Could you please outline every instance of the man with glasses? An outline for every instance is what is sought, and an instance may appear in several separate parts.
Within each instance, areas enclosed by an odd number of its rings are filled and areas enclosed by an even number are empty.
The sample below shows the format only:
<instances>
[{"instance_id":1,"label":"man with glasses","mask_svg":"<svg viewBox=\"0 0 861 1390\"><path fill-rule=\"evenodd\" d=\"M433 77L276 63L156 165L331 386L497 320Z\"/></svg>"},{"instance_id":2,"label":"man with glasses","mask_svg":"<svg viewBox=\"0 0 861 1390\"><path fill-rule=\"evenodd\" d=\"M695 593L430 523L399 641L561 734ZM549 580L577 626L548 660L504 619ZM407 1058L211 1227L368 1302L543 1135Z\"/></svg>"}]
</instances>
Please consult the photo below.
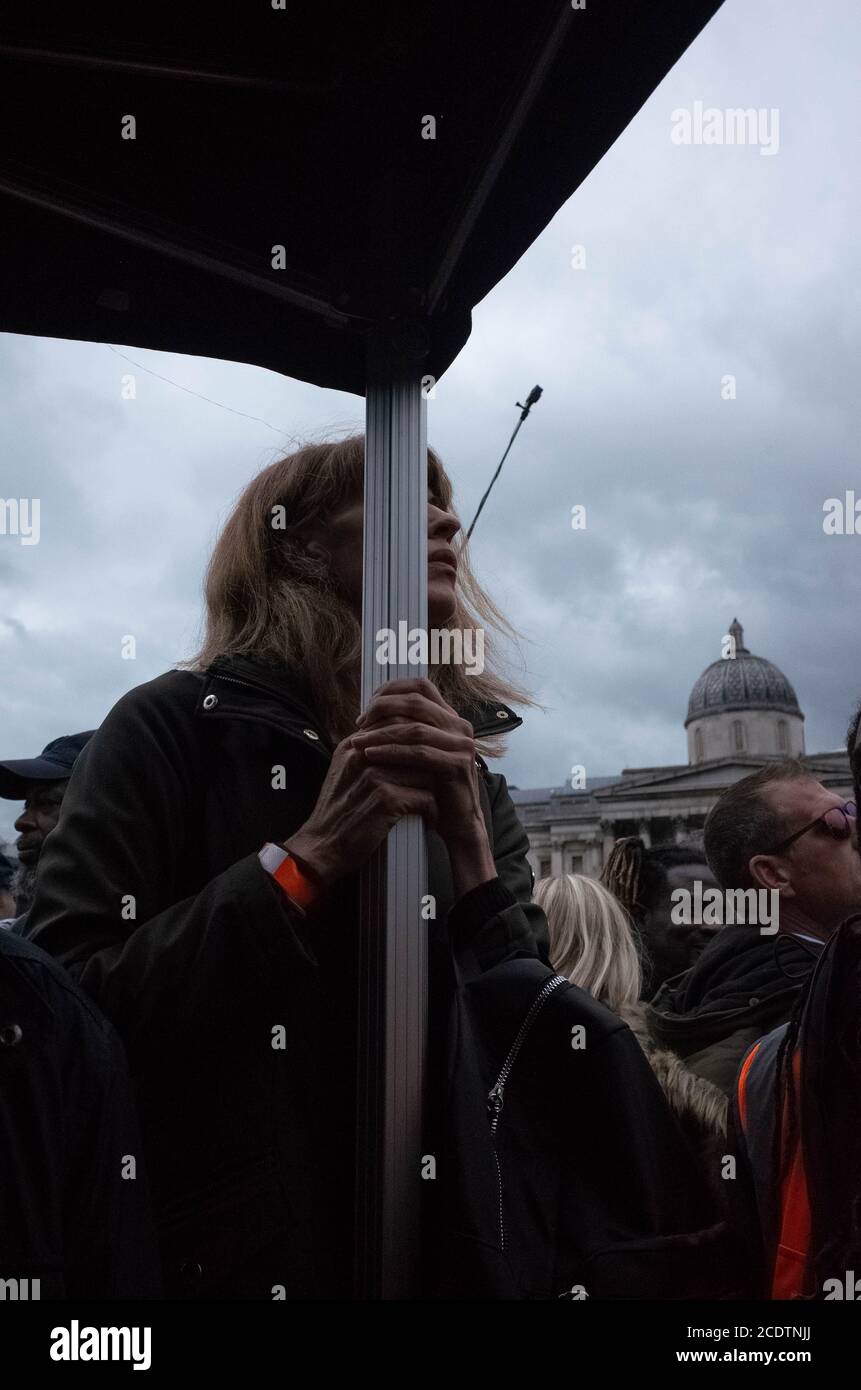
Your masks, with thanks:
<instances>
[{"instance_id":1,"label":"man with glasses","mask_svg":"<svg viewBox=\"0 0 861 1390\"><path fill-rule=\"evenodd\" d=\"M815 857L829 866L821 907L808 909L807 921L791 906L787 926L797 942L819 943L818 962L794 1004L791 1019L751 1045L739 1069L731 1109L730 1140L737 1162L738 1183L732 1184L738 1231L747 1234L750 1269L759 1270L759 1293L771 1299L857 1299L861 1285L854 1275L861 1249L861 1015L861 915L857 898L839 920L841 887L853 895L857 869L861 866L855 816L861 781L861 709L851 724L847 740L856 800L847 802L817 786L794 811L810 813L765 853L763 872L773 876L785 857L798 859L805 902L816 883ZM826 809L824 792L833 803Z\"/></svg>"},{"instance_id":2,"label":"man with glasses","mask_svg":"<svg viewBox=\"0 0 861 1390\"><path fill-rule=\"evenodd\" d=\"M649 1008L649 1026L656 1040L682 1057L688 1068L731 1093L739 1066L751 1043L789 1019L796 1000L829 936L850 914L861 909L861 861L857 848L855 803L818 783L800 761L776 762L739 781L720 796L705 822L704 843L708 861L722 890L774 889L778 896L778 926L734 925L723 926L690 971L666 983Z\"/></svg>"},{"instance_id":3,"label":"man with glasses","mask_svg":"<svg viewBox=\"0 0 861 1390\"><path fill-rule=\"evenodd\" d=\"M861 801L861 706L859 706L850 724L847 743L847 750L851 766L856 805Z\"/></svg>"}]
</instances>

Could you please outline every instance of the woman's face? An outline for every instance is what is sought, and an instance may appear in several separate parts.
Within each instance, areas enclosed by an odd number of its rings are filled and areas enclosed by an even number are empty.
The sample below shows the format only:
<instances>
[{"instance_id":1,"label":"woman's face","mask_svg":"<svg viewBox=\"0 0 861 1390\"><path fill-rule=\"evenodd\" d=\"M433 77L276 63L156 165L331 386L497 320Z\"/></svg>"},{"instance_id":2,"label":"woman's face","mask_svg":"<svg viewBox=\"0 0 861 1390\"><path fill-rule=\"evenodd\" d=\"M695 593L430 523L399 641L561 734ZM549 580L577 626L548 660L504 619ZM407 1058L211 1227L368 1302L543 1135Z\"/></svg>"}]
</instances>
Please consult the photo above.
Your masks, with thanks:
<instances>
[{"instance_id":1,"label":"woman's face","mask_svg":"<svg viewBox=\"0 0 861 1390\"><path fill-rule=\"evenodd\" d=\"M309 548L320 547L328 558L331 573L335 578L345 599L357 617L361 618L363 575L363 499L345 504L320 527ZM450 543L460 528L460 521L429 488L428 499L428 624L430 628L444 626L454 613L457 572L457 560Z\"/></svg>"}]
</instances>

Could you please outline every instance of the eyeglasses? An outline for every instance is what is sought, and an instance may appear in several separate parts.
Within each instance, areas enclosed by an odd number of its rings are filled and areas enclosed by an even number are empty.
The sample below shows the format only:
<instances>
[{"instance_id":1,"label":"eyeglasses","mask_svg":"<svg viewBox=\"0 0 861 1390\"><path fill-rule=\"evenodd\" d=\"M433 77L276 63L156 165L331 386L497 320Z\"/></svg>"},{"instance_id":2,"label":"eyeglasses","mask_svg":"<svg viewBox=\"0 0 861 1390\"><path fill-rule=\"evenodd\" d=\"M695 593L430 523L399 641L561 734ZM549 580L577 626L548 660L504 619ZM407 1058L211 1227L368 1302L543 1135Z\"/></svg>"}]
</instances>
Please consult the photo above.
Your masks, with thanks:
<instances>
[{"instance_id":1,"label":"eyeglasses","mask_svg":"<svg viewBox=\"0 0 861 1390\"><path fill-rule=\"evenodd\" d=\"M816 826L821 826L834 840L842 840L850 837L857 814L857 808L854 802L850 801L841 806L833 807L779 843L763 853L772 854L780 852Z\"/></svg>"}]
</instances>

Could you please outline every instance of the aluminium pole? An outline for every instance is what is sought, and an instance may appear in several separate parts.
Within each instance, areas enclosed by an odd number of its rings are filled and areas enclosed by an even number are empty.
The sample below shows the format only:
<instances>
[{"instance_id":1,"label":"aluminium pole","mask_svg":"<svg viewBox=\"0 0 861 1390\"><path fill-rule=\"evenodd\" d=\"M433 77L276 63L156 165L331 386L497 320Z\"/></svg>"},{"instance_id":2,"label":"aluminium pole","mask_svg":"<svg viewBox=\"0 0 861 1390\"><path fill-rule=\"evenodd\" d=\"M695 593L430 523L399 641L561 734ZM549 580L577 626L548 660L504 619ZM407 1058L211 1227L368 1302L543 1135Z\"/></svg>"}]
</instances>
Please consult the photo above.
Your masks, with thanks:
<instances>
[{"instance_id":1,"label":"aluminium pole","mask_svg":"<svg viewBox=\"0 0 861 1390\"><path fill-rule=\"evenodd\" d=\"M425 829L420 817L408 817L396 824L360 876L360 928L355 1255L355 1297L362 1299L410 1299L418 1296L420 1279L421 1171L425 1057L427 1044L427 923L421 916L422 897L428 891ZM374 331L369 344L366 413L361 708L385 680L427 676L426 666L379 664L377 633L406 621L409 628L427 628L427 467L426 402L422 389L423 331L418 324L383 325Z\"/></svg>"}]
</instances>

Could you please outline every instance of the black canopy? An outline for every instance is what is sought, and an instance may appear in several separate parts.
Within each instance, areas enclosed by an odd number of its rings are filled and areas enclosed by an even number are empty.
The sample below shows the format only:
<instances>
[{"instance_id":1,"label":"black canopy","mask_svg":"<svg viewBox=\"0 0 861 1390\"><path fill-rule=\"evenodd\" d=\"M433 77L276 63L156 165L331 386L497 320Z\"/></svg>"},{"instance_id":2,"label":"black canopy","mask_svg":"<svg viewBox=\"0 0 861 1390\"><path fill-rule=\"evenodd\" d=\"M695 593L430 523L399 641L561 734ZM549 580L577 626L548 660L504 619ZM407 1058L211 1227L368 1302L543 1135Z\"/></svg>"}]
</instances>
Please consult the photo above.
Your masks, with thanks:
<instances>
[{"instance_id":1,"label":"black canopy","mask_svg":"<svg viewBox=\"0 0 861 1390\"><path fill-rule=\"evenodd\" d=\"M3 234L0 279L0 330L143 346L250 362L314 383L363 393L365 385L364 341L370 321L407 318L431 346L424 370L439 378L469 337L471 309L511 267L594 166L715 10L721 0L592 0L576 11L567 0L439 0L435 3L311 4L257 0L226 15L210 5L12 6L0 20L0 214ZM124 116L135 117L135 139L122 138ZM285 268L273 268L273 247L284 246Z\"/></svg>"}]
</instances>

